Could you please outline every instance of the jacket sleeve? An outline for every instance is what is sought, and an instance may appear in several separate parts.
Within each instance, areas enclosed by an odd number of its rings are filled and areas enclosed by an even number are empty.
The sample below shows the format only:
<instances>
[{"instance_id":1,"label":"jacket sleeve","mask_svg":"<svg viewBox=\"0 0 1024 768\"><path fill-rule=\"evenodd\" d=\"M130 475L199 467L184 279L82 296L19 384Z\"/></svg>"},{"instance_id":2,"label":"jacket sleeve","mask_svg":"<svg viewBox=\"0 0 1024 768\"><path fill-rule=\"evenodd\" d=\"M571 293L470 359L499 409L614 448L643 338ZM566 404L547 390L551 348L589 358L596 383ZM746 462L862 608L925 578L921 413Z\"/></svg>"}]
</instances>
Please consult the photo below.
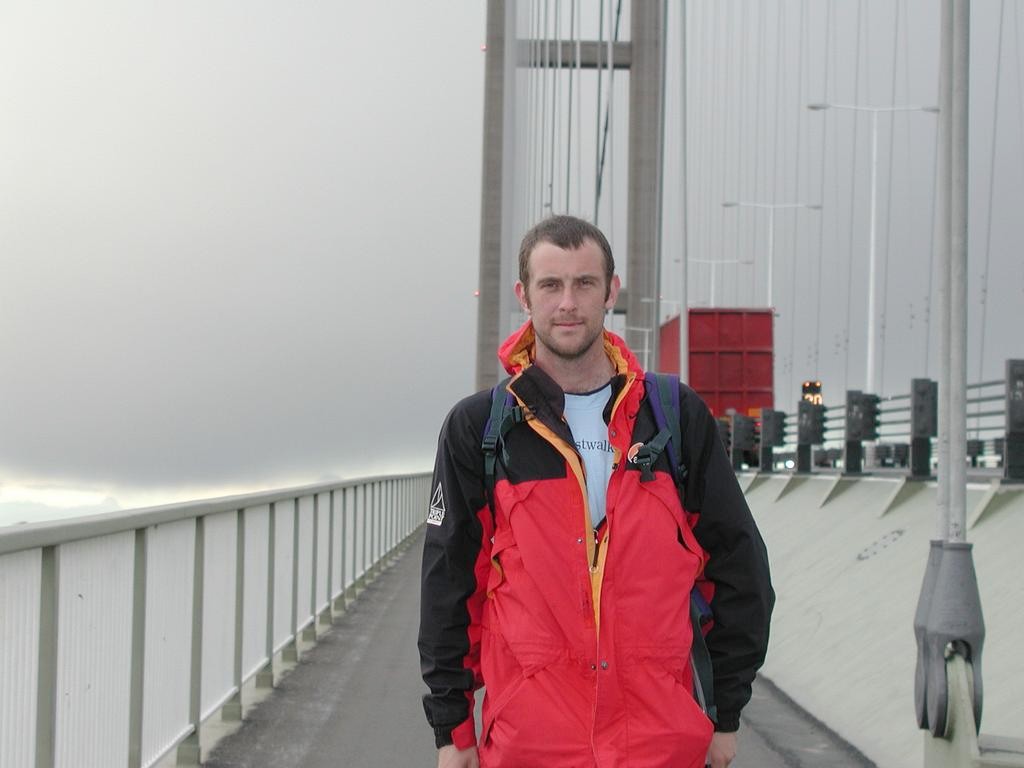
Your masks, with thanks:
<instances>
[{"instance_id":1,"label":"jacket sleeve","mask_svg":"<svg viewBox=\"0 0 1024 768\"><path fill-rule=\"evenodd\" d=\"M474 691L483 684L480 669L480 621L489 560L493 522L483 489L483 460L480 444L489 404L488 392L463 400L448 414L440 434L432 482L422 561L421 610L418 644L423 678L430 691L423 699L427 720L434 730L437 746L453 743L461 749L475 744Z\"/></svg>"},{"instance_id":2,"label":"jacket sleeve","mask_svg":"<svg viewBox=\"0 0 1024 768\"><path fill-rule=\"evenodd\" d=\"M768 642L770 618L775 598L771 583L766 549L735 476L719 434L717 424L706 405L692 390L684 386L681 396L684 442L684 462L689 469L684 500L687 510L699 514L694 530L696 538L709 556L704 576L714 586L710 602L714 622L706 638L713 668L715 701L718 714L716 729L722 731L734 731L738 729L740 712L750 699L752 682L765 657Z\"/></svg>"}]
</instances>

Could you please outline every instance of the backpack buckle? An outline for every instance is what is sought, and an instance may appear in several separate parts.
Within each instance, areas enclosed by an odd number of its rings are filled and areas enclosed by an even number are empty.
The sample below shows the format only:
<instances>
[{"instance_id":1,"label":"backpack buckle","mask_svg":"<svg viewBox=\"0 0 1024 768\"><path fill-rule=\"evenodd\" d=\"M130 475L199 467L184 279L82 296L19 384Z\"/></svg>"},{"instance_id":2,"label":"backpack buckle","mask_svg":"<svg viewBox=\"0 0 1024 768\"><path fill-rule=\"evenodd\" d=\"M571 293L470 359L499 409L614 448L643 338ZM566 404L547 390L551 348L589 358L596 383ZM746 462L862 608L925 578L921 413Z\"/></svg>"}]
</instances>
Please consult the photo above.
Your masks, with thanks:
<instances>
[{"instance_id":1,"label":"backpack buckle","mask_svg":"<svg viewBox=\"0 0 1024 768\"><path fill-rule=\"evenodd\" d=\"M641 473L640 482L652 482L655 478L652 467L656 457L655 452L647 445L643 445L629 461L640 468Z\"/></svg>"}]
</instances>

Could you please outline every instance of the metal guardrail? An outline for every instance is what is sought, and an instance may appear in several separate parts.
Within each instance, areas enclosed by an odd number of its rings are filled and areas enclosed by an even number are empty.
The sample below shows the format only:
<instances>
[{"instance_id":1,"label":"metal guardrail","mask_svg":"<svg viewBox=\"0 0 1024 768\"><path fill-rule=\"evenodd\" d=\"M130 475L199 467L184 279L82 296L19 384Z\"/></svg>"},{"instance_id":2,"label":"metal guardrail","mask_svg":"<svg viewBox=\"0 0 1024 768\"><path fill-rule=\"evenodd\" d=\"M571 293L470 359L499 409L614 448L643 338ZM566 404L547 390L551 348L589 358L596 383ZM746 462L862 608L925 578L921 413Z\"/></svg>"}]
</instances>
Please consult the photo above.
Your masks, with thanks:
<instances>
[{"instance_id":1,"label":"metal guardrail","mask_svg":"<svg viewBox=\"0 0 1024 768\"><path fill-rule=\"evenodd\" d=\"M429 493L429 474L384 476L0 529L0 750L0 765L51 768L67 766L152 766L176 749L181 762L199 763L199 731L204 721L220 711L228 719L241 717L243 685L272 686L282 660L297 659L299 637L311 641L385 565L393 552L419 528Z\"/></svg>"},{"instance_id":2,"label":"metal guardrail","mask_svg":"<svg viewBox=\"0 0 1024 768\"><path fill-rule=\"evenodd\" d=\"M967 455L974 469L1002 470L1004 462L1004 447L1009 429L1007 407L1009 401L1008 378L968 384L967 411ZM879 420L878 435L873 452L875 459L874 467L907 468L909 463L909 445L912 440L911 393L903 393L879 398L878 406ZM825 405L824 421L826 428L825 441L813 449L813 465L818 468L843 469L847 403ZM777 470L795 469L797 459L798 415L794 412L785 414L786 442L775 449L773 455L773 468ZM936 457L930 462L934 471Z\"/></svg>"}]
</instances>

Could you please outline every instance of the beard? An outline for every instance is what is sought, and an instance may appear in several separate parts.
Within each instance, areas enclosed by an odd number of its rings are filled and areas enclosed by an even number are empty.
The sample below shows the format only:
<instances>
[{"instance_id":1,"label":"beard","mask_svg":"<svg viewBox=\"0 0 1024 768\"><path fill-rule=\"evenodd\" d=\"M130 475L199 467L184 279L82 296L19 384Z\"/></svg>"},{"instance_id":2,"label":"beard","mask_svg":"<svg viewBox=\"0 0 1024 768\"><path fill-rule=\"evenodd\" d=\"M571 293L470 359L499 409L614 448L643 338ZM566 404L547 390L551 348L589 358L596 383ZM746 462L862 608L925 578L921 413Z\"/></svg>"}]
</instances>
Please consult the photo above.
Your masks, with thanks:
<instances>
[{"instance_id":1,"label":"beard","mask_svg":"<svg viewBox=\"0 0 1024 768\"><path fill-rule=\"evenodd\" d=\"M585 356L603 336L603 324L594 327L584 324L581 329L582 333L571 338L558 338L556 327L547 328L542 330L535 325L534 330L537 342L553 354L566 361L575 361Z\"/></svg>"}]
</instances>

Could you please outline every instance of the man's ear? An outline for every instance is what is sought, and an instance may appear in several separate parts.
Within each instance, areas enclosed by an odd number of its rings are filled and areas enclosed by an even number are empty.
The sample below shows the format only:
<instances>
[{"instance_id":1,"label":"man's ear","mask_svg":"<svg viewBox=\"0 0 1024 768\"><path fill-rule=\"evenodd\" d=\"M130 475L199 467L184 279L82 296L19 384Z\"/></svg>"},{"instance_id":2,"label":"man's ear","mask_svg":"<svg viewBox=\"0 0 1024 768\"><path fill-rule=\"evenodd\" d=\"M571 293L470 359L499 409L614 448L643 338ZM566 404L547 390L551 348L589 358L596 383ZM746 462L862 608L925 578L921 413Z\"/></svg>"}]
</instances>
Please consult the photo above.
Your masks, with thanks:
<instances>
[{"instance_id":1,"label":"man's ear","mask_svg":"<svg viewBox=\"0 0 1024 768\"><path fill-rule=\"evenodd\" d=\"M529 314L530 312L530 308L528 296L526 288L521 281L517 281L514 288L516 296L523 311Z\"/></svg>"},{"instance_id":2,"label":"man's ear","mask_svg":"<svg viewBox=\"0 0 1024 768\"><path fill-rule=\"evenodd\" d=\"M609 289L609 294L605 304L606 309L609 310L614 309L621 286L621 282L618 275L613 275Z\"/></svg>"}]
</instances>

